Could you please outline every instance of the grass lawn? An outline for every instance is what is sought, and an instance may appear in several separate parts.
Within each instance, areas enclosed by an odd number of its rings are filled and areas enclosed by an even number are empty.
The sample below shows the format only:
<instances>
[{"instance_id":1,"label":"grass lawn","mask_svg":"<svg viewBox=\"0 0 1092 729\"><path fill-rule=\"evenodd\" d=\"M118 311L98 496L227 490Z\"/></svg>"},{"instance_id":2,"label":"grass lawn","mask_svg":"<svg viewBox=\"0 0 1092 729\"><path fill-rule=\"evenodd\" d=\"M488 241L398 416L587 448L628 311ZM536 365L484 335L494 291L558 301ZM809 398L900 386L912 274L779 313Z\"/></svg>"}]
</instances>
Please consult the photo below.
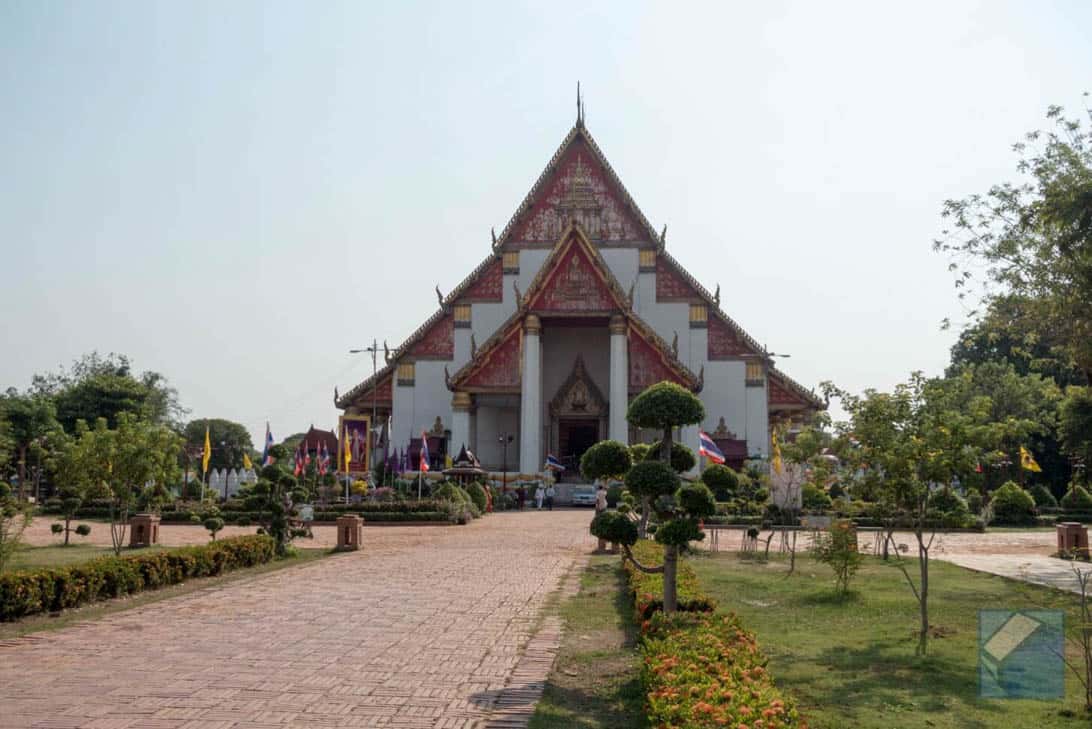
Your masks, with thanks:
<instances>
[{"instance_id":1,"label":"grass lawn","mask_svg":"<svg viewBox=\"0 0 1092 729\"><path fill-rule=\"evenodd\" d=\"M636 628L632 619L632 604L626 597L619 556L593 556L582 576L579 593L558 606L564 621L562 645L530 725L530 729L638 729L644 726L643 697L638 680L639 658L635 648Z\"/></svg>"},{"instance_id":2,"label":"grass lawn","mask_svg":"<svg viewBox=\"0 0 1092 729\"><path fill-rule=\"evenodd\" d=\"M65 628L76 623L94 620L124 610L195 592L210 587L253 579L278 570L304 565L318 559L330 556L334 553L328 549L299 548L296 556L248 568L235 570L219 576L195 579L182 583L123 597L90 604L81 608L66 610L59 613L32 615L12 623L0 623L0 640L15 638L26 634ZM102 556L103 550L112 555L112 548L80 545L83 549L83 559ZM65 554L81 547L51 547L34 547L27 551L44 550L64 550ZM123 550L123 556L138 550ZM80 561L75 559L68 562Z\"/></svg>"},{"instance_id":3,"label":"grass lawn","mask_svg":"<svg viewBox=\"0 0 1092 729\"><path fill-rule=\"evenodd\" d=\"M931 624L944 636L930 640L928 658L915 658L917 605L901 573L870 556L851 584L852 592L845 599L834 592L831 569L806 557L798 558L796 575L786 578L787 562L772 558L769 563L750 561L730 553L690 556L704 589L719 600L720 610L736 612L756 635L779 685L795 696L812 729L863 727L878 729L1035 728L1090 726L1082 709L1083 689L1070 671L1066 676L1066 700L983 700L977 697L977 611L981 608L1046 607L1068 609L1067 625L1076 625L1076 596L972 572L938 560L931 563ZM1075 646L1070 658L1080 661Z\"/></svg>"},{"instance_id":4,"label":"grass lawn","mask_svg":"<svg viewBox=\"0 0 1092 729\"><path fill-rule=\"evenodd\" d=\"M5 569L12 570L66 566L105 556L115 556L112 547L73 543L67 546L59 544L44 546L31 546L23 545L12 555L12 559ZM135 549L123 548L120 555L124 556L165 549L165 547L154 546L146 548Z\"/></svg>"}]
</instances>

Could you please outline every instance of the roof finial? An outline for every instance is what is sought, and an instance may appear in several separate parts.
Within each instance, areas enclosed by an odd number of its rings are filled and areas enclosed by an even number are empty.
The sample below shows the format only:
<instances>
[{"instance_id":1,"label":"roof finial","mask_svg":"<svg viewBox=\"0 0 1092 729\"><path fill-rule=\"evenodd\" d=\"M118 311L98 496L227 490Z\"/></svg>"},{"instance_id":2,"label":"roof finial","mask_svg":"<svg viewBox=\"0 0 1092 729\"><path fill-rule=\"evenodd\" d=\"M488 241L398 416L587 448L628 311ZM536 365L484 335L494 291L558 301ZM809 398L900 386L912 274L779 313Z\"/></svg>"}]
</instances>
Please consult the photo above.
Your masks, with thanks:
<instances>
[{"instance_id":1,"label":"roof finial","mask_svg":"<svg viewBox=\"0 0 1092 729\"><path fill-rule=\"evenodd\" d=\"M577 89L577 118L576 125L579 127L583 127L584 123L584 109L580 86L580 82L578 80Z\"/></svg>"}]
</instances>

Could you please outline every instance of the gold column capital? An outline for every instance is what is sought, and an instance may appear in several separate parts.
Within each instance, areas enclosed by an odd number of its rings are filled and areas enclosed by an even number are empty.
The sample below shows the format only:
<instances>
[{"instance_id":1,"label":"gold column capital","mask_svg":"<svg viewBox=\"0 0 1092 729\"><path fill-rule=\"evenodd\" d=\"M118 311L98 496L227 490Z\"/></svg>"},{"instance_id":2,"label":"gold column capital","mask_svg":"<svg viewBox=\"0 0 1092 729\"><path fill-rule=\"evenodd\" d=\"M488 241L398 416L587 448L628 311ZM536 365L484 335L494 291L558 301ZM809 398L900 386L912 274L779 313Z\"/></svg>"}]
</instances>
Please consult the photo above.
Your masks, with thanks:
<instances>
[{"instance_id":1,"label":"gold column capital","mask_svg":"<svg viewBox=\"0 0 1092 729\"><path fill-rule=\"evenodd\" d=\"M525 334L532 334L537 335L541 333L541 323L539 317L534 314L528 314L524 323L524 328Z\"/></svg>"},{"instance_id":2,"label":"gold column capital","mask_svg":"<svg viewBox=\"0 0 1092 729\"><path fill-rule=\"evenodd\" d=\"M628 325L624 316L620 315L613 315L610 321L609 328L610 334L627 334Z\"/></svg>"},{"instance_id":3,"label":"gold column capital","mask_svg":"<svg viewBox=\"0 0 1092 729\"><path fill-rule=\"evenodd\" d=\"M454 393L452 400L452 409L458 411L469 411L473 405L472 397L468 392L458 391Z\"/></svg>"}]
</instances>

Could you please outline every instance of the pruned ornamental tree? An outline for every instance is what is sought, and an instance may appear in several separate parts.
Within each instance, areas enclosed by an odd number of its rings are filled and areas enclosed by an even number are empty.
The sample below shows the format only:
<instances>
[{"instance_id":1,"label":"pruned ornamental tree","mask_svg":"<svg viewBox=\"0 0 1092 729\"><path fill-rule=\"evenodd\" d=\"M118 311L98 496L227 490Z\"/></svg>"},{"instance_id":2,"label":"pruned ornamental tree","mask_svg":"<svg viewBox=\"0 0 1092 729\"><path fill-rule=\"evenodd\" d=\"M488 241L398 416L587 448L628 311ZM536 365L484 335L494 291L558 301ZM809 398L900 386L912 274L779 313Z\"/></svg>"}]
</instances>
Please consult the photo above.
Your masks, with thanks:
<instances>
[{"instance_id":1,"label":"pruned ornamental tree","mask_svg":"<svg viewBox=\"0 0 1092 729\"><path fill-rule=\"evenodd\" d=\"M697 460L693 451L688 447L683 444L676 441L672 443L670 455L670 466L678 473L684 473L693 469L697 465ZM658 441L651 444L647 453L645 459L662 460L662 443Z\"/></svg>"},{"instance_id":2,"label":"pruned ornamental tree","mask_svg":"<svg viewBox=\"0 0 1092 729\"><path fill-rule=\"evenodd\" d=\"M628 422L635 427L660 429L663 434L659 443L660 449L659 460L665 464L672 464L674 452L673 430L678 427L700 423L705 414L703 405L695 395L676 383L664 381L644 389L629 405L626 417ZM649 516L650 498L634 491L635 496L641 498L642 509L640 535L644 536Z\"/></svg>"},{"instance_id":3,"label":"pruned ornamental tree","mask_svg":"<svg viewBox=\"0 0 1092 729\"><path fill-rule=\"evenodd\" d=\"M293 502L292 493L297 489L297 479L280 463L288 463L289 450L282 445L275 445L269 451L275 462L264 467L259 472L257 482L239 491L247 510L261 512L259 533L269 534L275 540L275 550L278 557L288 556L290 549L290 542L294 537L307 535L307 530L303 528L293 528L290 523L290 519L299 513Z\"/></svg>"},{"instance_id":4,"label":"pruned ornamental tree","mask_svg":"<svg viewBox=\"0 0 1092 729\"><path fill-rule=\"evenodd\" d=\"M627 477L627 489L632 484L645 491L657 494L653 504L660 523L654 539L664 547L664 564L656 566L642 564L636 560L630 548L638 539L638 528L627 515L616 511L605 511L596 516L591 527L592 534L601 539L622 545L623 555L638 569L646 573L663 575L663 597L664 613L671 614L677 610L677 572L679 555L693 541L699 541L704 538L699 521L715 512L715 502L712 494L706 486L699 482L685 484L677 488L678 476L665 464L656 460L635 465ZM637 472L637 479L631 478Z\"/></svg>"},{"instance_id":5,"label":"pruned ornamental tree","mask_svg":"<svg viewBox=\"0 0 1092 729\"><path fill-rule=\"evenodd\" d=\"M660 443L660 459L665 462L671 461L674 428L700 423L705 415L704 408L700 400L689 391L676 383L665 381L649 386L631 402L627 411L627 421L635 427L658 429L664 433Z\"/></svg>"},{"instance_id":6,"label":"pruned ornamental tree","mask_svg":"<svg viewBox=\"0 0 1092 729\"><path fill-rule=\"evenodd\" d=\"M678 476L668 464L661 461L644 461L633 466L625 477L626 488L641 504L642 510L638 528L638 535L643 538L647 531L648 522L653 502L660 497L672 494L678 486L679 480Z\"/></svg>"},{"instance_id":7,"label":"pruned ornamental tree","mask_svg":"<svg viewBox=\"0 0 1092 729\"><path fill-rule=\"evenodd\" d=\"M735 497L739 486L739 475L731 468L722 464L711 464L702 473L701 480L709 487L718 501L727 501Z\"/></svg>"},{"instance_id":8,"label":"pruned ornamental tree","mask_svg":"<svg viewBox=\"0 0 1092 729\"><path fill-rule=\"evenodd\" d=\"M597 443L589 448L583 455L580 462L581 473L584 477L593 481L616 479L623 479L633 465L629 447L617 441L611 440L605 440Z\"/></svg>"}]
</instances>

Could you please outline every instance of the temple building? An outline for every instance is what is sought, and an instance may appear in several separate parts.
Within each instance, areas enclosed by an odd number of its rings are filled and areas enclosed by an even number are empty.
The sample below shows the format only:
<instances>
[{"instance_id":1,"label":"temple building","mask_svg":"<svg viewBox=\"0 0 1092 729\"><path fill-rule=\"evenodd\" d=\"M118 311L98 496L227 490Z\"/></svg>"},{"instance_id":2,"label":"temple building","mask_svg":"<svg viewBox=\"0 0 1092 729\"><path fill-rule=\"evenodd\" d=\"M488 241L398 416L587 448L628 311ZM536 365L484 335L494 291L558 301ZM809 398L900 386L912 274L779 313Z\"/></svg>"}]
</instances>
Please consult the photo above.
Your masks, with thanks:
<instances>
[{"instance_id":1,"label":"temple building","mask_svg":"<svg viewBox=\"0 0 1092 729\"><path fill-rule=\"evenodd\" d=\"M573 466L588 446L606 437L629 443L653 441L659 435L632 429L624 418L629 401L647 386L666 379L693 390L705 405L706 419L700 426L718 442L732 464L769 455L771 426L781 419L798 420L824 406L818 397L777 369L767 351L720 308L720 288L711 294L666 250L666 231L655 231L623 186L578 115L578 120L478 267L440 301L437 311L392 352L378 373L334 399L347 419L376 417L382 443L414 449L427 431L431 458L458 454L464 447L473 452L484 469L541 473L548 453ZM697 453L699 426L683 428L678 437Z\"/></svg>"}]
</instances>

